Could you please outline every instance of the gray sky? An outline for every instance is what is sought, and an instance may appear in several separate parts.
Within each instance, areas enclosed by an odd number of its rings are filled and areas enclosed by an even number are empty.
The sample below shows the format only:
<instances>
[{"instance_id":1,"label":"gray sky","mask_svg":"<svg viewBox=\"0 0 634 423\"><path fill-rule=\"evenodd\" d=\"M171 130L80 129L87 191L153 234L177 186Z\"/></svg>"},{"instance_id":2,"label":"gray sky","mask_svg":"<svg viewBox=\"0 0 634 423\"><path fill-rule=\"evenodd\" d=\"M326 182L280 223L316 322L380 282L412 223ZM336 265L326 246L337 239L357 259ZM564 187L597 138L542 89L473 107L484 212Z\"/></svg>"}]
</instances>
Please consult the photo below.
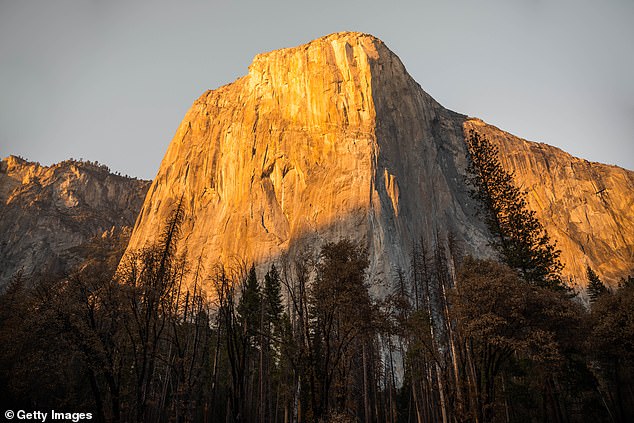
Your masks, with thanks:
<instances>
[{"instance_id":1,"label":"gray sky","mask_svg":"<svg viewBox=\"0 0 634 423\"><path fill-rule=\"evenodd\" d=\"M257 1L147 0L0 0L0 157L15 153L47 165L70 157L97 160L120 172L153 179L167 146L186 111L199 95L244 75L255 53L301 44L329 33L350 30L370 33L380 38L399 56L414 79L445 107L481 119L523 138L555 145L579 157L634 169L634 0L521 0L373 1L367 0Z\"/></svg>"}]
</instances>

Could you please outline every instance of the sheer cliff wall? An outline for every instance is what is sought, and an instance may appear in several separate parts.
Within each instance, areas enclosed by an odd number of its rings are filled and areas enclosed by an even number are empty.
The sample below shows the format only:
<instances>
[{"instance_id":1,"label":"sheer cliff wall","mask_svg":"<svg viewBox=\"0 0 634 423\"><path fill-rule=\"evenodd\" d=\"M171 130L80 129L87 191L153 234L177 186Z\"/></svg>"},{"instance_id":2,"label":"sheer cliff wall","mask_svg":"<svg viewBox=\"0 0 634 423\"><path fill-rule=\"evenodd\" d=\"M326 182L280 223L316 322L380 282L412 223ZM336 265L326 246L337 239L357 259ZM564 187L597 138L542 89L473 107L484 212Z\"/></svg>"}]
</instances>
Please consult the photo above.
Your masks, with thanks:
<instances>
[{"instance_id":1,"label":"sheer cliff wall","mask_svg":"<svg viewBox=\"0 0 634 423\"><path fill-rule=\"evenodd\" d=\"M560 160L584 161L556 154L536 157L535 145L441 107L409 76L400 60L379 40L366 34L338 32L301 46L256 55L247 75L226 86L204 93L191 107L174 136L140 212L128 249L137 249L155 240L169 214L182 198L186 218L180 243L192 260L199 260L208 273L217 262L229 265L237 261L254 262L263 268L283 254L309 248L316 252L323 242L348 237L368 245L371 277L390 281L396 267L406 267L412 244L421 239L430 245L451 235L460 241L466 253L490 256L486 231L476 215L465 181L467 154L463 135L470 126L489 133L500 145L504 164L517 173L519 185L534 184L530 203L563 250L568 245L589 245L587 239L598 235L581 224L572 233L566 223L578 214L565 206L582 202L599 207L599 203L578 197L587 191L576 186L593 184L596 174L579 174L576 180L551 171L565 165ZM581 280L586 262L609 277L615 277L632 263L633 229L632 173L619 168L590 166L608 172L603 180L625 181L619 207L608 212L619 216L620 227L609 226L593 245L604 245L603 250L571 252L563 256L567 273ZM613 255L603 240L621 237L619 253ZM573 185L564 190L559 190L563 180ZM549 197L565 199L543 203ZM538 178L554 178L549 184Z\"/></svg>"}]
</instances>

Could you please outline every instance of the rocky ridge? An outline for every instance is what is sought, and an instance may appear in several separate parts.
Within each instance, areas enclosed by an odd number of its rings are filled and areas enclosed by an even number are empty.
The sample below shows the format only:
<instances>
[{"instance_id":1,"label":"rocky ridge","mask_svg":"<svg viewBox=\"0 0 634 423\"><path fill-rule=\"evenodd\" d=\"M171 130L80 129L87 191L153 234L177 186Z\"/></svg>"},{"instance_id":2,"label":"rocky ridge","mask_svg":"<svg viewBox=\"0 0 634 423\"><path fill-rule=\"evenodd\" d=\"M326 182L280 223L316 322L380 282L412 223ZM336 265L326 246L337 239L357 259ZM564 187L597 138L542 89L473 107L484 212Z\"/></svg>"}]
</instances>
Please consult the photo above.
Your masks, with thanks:
<instances>
[{"instance_id":1,"label":"rocky ridge","mask_svg":"<svg viewBox=\"0 0 634 423\"><path fill-rule=\"evenodd\" d=\"M411 246L420 238L429 245L452 236L458 239L467 253L490 256L486 230L476 215L465 181L467 158L465 131L472 127L489 133L500 144L505 164L518 175L520 186L535 186L530 203L561 247L578 246L563 257L568 275L583 281L582 268L588 263L609 279L630 269L634 252L632 171L601 165L588 165L564 153L523 141L485 124L443 108L412 79L397 56L375 37L358 33L335 33L298 47L279 50L255 56L248 74L235 82L203 94L188 111L168 149L138 218L128 249L137 249L156 239L157 230L181 198L186 214L181 245L210 272L215 264L251 260L263 268L282 255L309 248L315 252L321 243L346 236L367 244L370 256L370 276L389 281L396 267L406 267ZM597 199L598 194L584 188L608 184L610 195L618 199L618 208ZM608 231L598 235L591 226L600 220ZM564 169L574 163L576 177L569 179ZM583 210L590 210L593 219L576 219ZM608 214L616 216L611 221L602 221Z\"/></svg>"},{"instance_id":2,"label":"rocky ridge","mask_svg":"<svg viewBox=\"0 0 634 423\"><path fill-rule=\"evenodd\" d=\"M89 249L80 247L97 237L129 236L150 182L111 174L107 167L93 163L70 160L49 166L43 166L12 155L0 161L0 288L17 272L22 270L24 275L48 275L65 271L85 258Z\"/></svg>"},{"instance_id":3,"label":"rocky ridge","mask_svg":"<svg viewBox=\"0 0 634 423\"><path fill-rule=\"evenodd\" d=\"M536 211L538 219L544 224L561 251L561 259L565 266L564 273L574 278L572 284L586 285L586 265L590 265L605 281L615 286L620 278L634 273L634 172L618 167L589 161L575 157L555 147L542 143L529 142L507 133L478 119L469 119L465 124L465 130L473 129L484 134L499 147L501 161L505 168L513 170L516 185L526 191L529 207Z\"/></svg>"}]
</instances>

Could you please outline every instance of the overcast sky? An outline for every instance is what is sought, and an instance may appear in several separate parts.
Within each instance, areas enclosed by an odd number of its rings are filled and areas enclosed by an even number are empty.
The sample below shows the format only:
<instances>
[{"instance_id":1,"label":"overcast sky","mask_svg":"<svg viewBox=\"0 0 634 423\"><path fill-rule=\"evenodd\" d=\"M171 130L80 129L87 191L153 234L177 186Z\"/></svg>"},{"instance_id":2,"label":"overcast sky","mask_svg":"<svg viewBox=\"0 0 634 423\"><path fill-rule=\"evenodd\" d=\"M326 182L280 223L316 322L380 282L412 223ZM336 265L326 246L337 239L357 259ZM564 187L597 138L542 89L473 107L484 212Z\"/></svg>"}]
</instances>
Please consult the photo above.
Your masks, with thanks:
<instances>
[{"instance_id":1,"label":"overcast sky","mask_svg":"<svg viewBox=\"0 0 634 423\"><path fill-rule=\"evenodd\" d=\"M153 179L170 140L189 106L205 89L214 89L245 74L254 54L297 45L330 33L350 30L370 33L382 39L401 59L410 73L426 91L447 108L482 119L523 138L555 145L579 157L634 169L634 0L514 0L376 1L315 0L309 1L95 0L0 0L0 157L16 154L47 165L70 157L97 160L124 174Z\"/></svg>"}]
</instances>

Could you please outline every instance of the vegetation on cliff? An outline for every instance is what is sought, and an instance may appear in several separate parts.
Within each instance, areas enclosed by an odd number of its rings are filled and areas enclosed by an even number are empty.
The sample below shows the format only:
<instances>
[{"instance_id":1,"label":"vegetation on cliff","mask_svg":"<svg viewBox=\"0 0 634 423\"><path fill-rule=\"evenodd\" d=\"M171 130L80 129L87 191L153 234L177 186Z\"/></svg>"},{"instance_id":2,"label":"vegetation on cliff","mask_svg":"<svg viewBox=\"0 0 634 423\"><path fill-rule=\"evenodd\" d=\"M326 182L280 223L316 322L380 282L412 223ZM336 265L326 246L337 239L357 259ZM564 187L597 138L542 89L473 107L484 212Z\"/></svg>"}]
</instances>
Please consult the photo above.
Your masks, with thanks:
<instances>
[{"instance_id":1,"label":"vegetation on cliff","mask_svg":"<svg viewBox=\"0 0 634 423\"><path fill-rule=\"evenodd\" d=\"M472 129L469 132L466 140L469 151L469 182L473 188L472 195L479 203L480 207L479 211L492 236L492 244L504 262L510 267L517 270L522 278L529 283L554 288L563 288L560 272L563 267L559 260L560 253L539 220L535 217L536 212L528 208L525 193L515 186L513 173L506 172L498 158L498 149L484 136Z\"/></svg>"}]
</instances>

